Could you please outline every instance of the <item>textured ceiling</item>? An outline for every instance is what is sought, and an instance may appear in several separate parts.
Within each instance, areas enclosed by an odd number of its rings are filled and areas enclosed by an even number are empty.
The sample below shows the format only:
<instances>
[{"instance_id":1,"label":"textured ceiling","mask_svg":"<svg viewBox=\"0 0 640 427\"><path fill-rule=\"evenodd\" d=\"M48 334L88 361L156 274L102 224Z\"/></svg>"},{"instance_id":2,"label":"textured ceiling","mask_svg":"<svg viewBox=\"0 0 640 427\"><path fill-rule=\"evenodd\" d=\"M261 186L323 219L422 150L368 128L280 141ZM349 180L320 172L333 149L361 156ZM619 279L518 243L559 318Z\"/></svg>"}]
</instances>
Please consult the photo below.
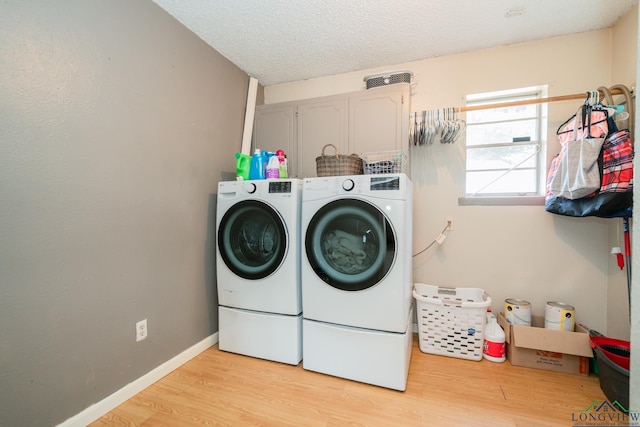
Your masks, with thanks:
<instances>
[{"instance_id":1,"label":"textured ceiling","mask_svg":"<svg viewBox=\"0 0 640 427\"><path fill-rule=\"evenodd\" d=\"M265 86L396 64L439 56L610 27L639 0L322 0L152 0L241 69Z\"/></svg>"}]
</instances>

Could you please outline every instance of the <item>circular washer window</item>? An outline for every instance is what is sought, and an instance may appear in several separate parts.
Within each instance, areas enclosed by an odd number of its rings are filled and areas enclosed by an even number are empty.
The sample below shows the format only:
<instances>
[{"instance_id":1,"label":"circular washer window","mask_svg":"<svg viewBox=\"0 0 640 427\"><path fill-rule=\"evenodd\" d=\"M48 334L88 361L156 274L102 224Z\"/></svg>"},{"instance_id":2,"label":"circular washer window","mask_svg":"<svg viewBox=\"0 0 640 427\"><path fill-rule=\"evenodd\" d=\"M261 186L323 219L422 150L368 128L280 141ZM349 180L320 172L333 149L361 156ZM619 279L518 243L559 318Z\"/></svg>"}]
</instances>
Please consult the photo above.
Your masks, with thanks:
<instances>
[{"instance_id":1,"label":"circular washer window","mask_svg":"<svg viewBox=\"0 0 640 427\"><path fill-rule=\"evenodd\" d=\"M277 270L284 260L286 252L287 240L285 225L280 215L272 207L260 201L250 200L233 205L225 214L220 223L218 235L218 249L222 258L229 269L242 278L255 280L265 278Z\"/></svg>"},{"instance_id":2,"label":"circular washer window","mask_svg":"<svg viewBox=\"0 0 640 427\"><path fill-rule=\"evenodd\" d=\"M323 206L310 221L305 238L305 246L307 258L316 274L328 284L338 289L349 291L357 291L369 288L380 282L387 274L394 262L396 250L396 242L392 227L384 214L372 205L358 199L340 199Z\"/></svg>"}]
</instances>

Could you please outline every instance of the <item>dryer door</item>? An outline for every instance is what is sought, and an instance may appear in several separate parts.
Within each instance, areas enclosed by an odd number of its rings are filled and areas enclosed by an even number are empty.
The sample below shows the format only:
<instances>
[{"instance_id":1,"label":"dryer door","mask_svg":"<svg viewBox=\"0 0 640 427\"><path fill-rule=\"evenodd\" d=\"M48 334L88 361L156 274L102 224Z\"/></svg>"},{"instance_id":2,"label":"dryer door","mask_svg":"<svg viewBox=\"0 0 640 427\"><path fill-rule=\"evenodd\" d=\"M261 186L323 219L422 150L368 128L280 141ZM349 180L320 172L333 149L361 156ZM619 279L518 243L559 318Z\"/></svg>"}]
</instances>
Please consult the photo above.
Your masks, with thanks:
<instances>
[{"instance_id":1,"label":"dryer door","mask_svg":"<svg viewBox=\"0 0 640 427\"><path fill-rule=\"evenodd\" d=\"M380 282L390 270L395 259L397 243L393 230L386 216L374 206L364 201L353 199L340 199L323 206L313 217L308 226L305 238L305 247L308 261L315 272L324 282L338 289L349 291L357 291L369 288Z\"/></svg>"},{"instance_id":2,"label":"dryer door","mask_svg":"<svg viewBox=\"0 0 640 427\"><path fill-rule=\"evenodd\" d=\"M220 222L218 230L218 249L222 258L229 269L238 276L247 279L255 280L265 278L277 270L283 262L286 255L287 243L286 227L282 218L275 209L263 202L254 200L248 200L233 205L224 215Z\"/></svg>"}]
</instances>

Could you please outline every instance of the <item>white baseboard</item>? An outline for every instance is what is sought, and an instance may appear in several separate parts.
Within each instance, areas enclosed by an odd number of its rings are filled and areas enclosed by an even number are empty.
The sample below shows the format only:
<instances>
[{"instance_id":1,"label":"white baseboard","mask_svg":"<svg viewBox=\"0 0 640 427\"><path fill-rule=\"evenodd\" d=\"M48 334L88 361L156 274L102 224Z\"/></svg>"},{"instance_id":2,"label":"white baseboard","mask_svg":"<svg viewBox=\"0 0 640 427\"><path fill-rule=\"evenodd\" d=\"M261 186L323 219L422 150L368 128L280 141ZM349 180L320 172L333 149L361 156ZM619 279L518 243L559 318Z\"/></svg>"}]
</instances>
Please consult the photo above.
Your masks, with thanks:
<instances>
[{"instance_id":1,"label":"white baseboard","mask_svg":"<svg viewBox=\"0 0 640 427\"><path fill-rule=\"evenodd\" d=\"M70 427L85 426L95 421L104 415L176 369L198 355L218 342L219 336L217 332L206 338L159 366L100 401L58 425L61 427Z\"/></svg>"}]
</instances>

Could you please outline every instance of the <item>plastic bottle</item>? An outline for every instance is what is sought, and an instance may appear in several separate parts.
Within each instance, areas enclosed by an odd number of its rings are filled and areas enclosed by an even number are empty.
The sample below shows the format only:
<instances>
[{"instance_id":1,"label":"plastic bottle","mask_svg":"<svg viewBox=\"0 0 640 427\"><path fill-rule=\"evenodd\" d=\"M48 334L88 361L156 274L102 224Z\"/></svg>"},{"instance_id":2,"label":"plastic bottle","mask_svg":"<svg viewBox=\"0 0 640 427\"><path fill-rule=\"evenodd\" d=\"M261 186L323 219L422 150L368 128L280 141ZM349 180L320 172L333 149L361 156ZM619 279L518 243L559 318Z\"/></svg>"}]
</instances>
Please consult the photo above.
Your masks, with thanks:
<instances>
[{"instance_id":1,"label":"plastic bottle","mask_svg":"<svg viewBox=\"0 0 640 427\"><path fill-rule=\"evenodd\" d=\"M505 334L502 328L497 322L496 316L489 312L487 315L487 324L485 328L484 339L483 357L488 360L494 362L503 362L506 360L505 343Z\"/></svg>"},{"instance_id":2,"label":"plastic bottle","mask_svg":"<svg viewBox=\"0 0 640 427\"><path fill-rule=\"evenodd\" d=\"M251 156L247 154L236 153L236 177L241 177L244 181L249 179L250 170Z\"/></svg>"},{"instance_id":3,"label":"plastic bottle","mask_svg":"<svg viewBox=\"0 0 640 427\"><path fill-rule=\"evenodd\" d=\"M279 163L279 177L283 179L288 177L288 173L287 160L284 151L280 149L276 151L276 153Z\"/></svg>"},{"instance_id":4,"label":"plastic bottle","mask_svg":"<svg viewBox=\"0 0 640 427\"><path fill-rule=\"evenodd\" d=\"M274 154L269 157L269 160L266 166L266 177L267 179L271 179L275 178L276 179L280 177L280 164L277 156Z\"/></svg>"},{"instance_id":5,"label":"plastic bottle","mask_svg":"<svg viewBox=\"0 0 640 427\"><path fill-rule=\"evenodd\" d=\"M256 149L251 159L249 178L252 180L265 179L265 163L264 156L260 149Z\"/></svg>"}]
</instances>

